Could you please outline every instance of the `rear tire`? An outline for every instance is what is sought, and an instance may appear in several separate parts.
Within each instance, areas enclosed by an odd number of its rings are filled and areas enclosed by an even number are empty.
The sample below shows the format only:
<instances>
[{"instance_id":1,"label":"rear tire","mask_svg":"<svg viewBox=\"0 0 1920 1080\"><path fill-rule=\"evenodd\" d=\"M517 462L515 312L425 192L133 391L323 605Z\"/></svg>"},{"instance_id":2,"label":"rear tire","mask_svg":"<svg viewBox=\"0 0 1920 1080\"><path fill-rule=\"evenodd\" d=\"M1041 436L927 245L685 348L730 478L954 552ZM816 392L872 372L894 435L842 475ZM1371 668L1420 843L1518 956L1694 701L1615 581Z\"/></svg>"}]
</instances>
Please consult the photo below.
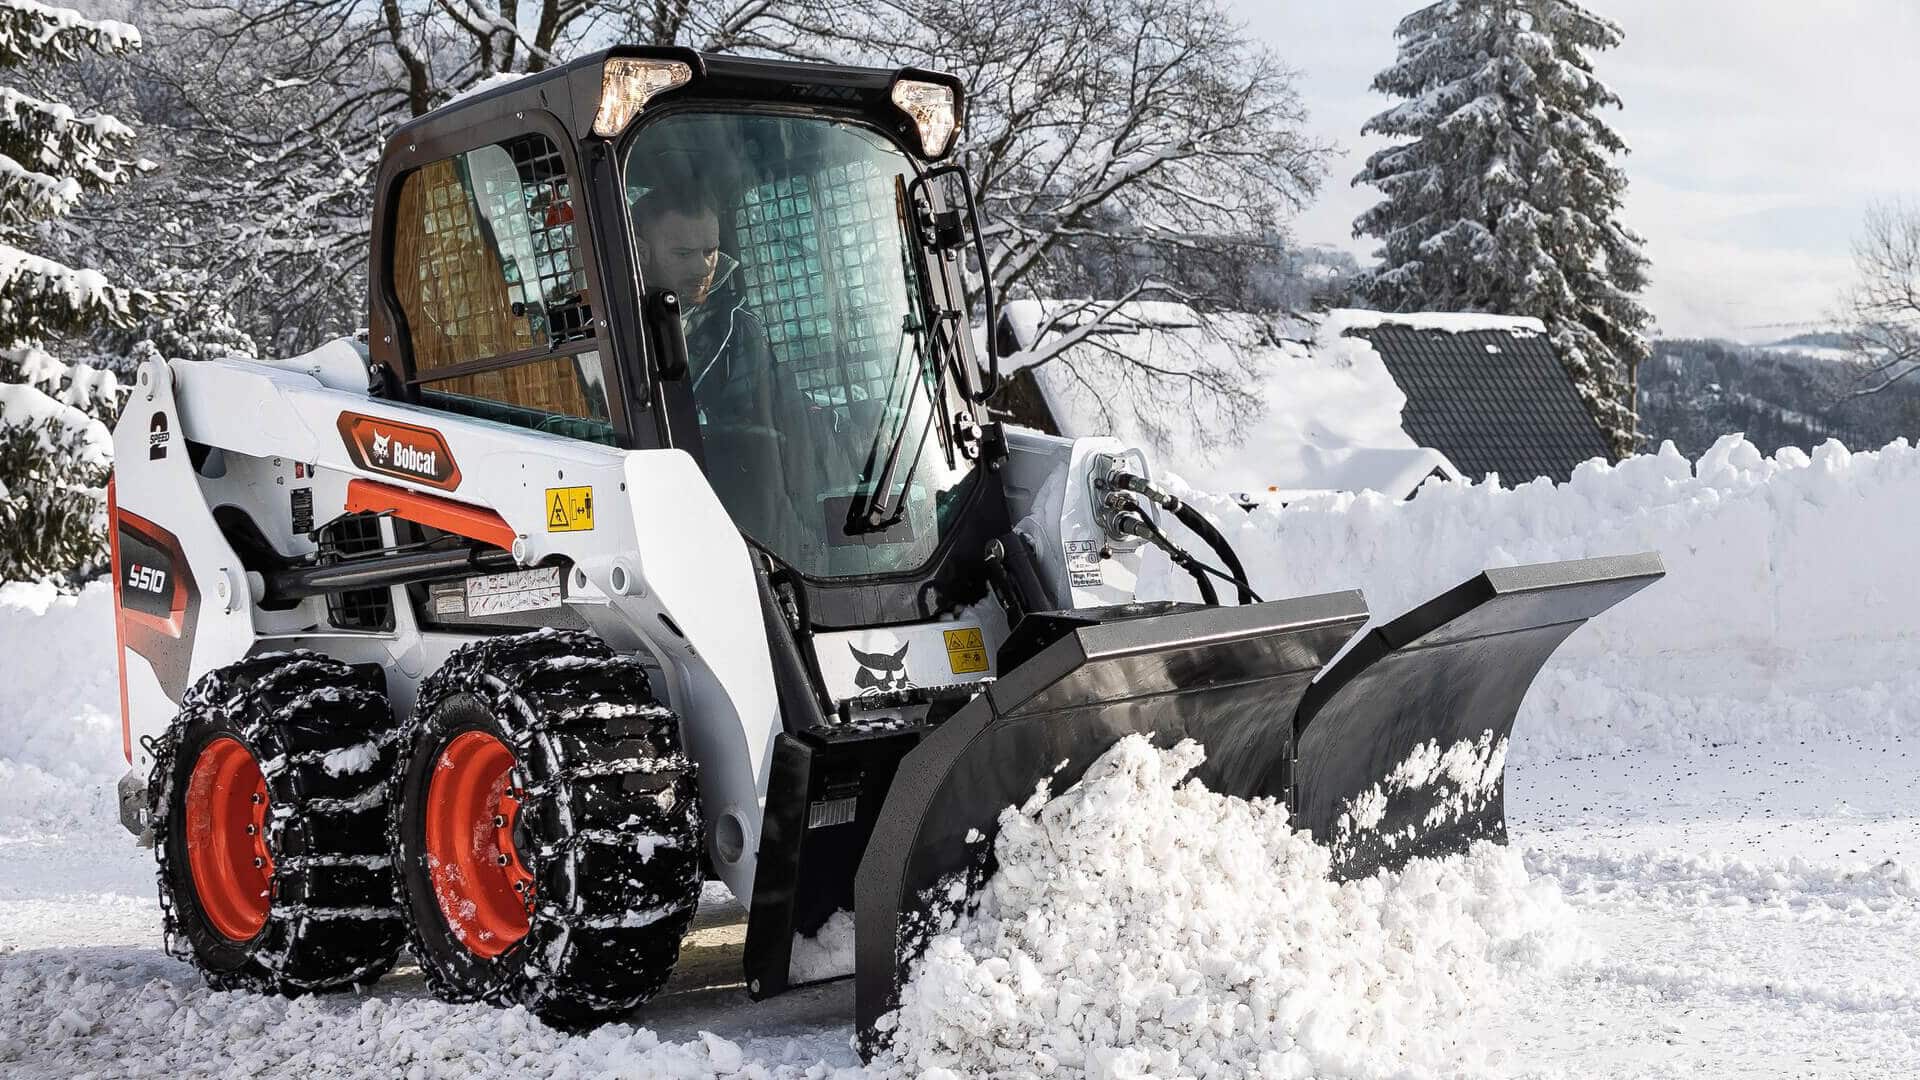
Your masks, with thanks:
<instances>
[{"instance_id":1,"label":"rear tire","mask_svg":"<svg viewBox=\"0 0 1920 1080\"><path fill-rule=\"evenodd\" d=\"M290 995L374 982L393 964L404 928L392 900L392 876L383 833L395 725L379 674L309 652L261 654L207 674L185 693L180 712L158 745L148 786L167 950L201 970L210 986Z\"/></svg>"},{"instance_id":2,"label":"rear tire","mask_svg":"<svg viewBox=\"0 0 1920 1080\"><path fill-rule=\"evenodd\" d=\"M697 906L701 887L698 801L693 766L681 753L677 717L656 699L637 659L618 655L588 634L545 630L472 643L454 652L424 685L396 767L389 833L398 899L407 913L409 946L434 994L447 1001L521 1005L557 1024L580 1025L630 1012L664 987Z\"/></svg>"}]
</instances>

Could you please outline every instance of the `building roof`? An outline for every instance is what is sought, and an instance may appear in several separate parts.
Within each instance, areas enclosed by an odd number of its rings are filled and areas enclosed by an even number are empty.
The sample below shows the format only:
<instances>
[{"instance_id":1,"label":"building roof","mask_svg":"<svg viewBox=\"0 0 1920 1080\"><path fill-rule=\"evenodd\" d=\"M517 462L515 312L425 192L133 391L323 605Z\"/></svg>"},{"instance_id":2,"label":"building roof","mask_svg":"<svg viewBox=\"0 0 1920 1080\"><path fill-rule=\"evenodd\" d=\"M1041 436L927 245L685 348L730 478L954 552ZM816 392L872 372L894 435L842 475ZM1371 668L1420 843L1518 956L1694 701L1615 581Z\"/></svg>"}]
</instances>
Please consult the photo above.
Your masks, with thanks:
<instances>
[{"instance_id":1,"label":"building roof","mask_svg":"<svg viewBox=\"0 0 1920 1080\"><path fill-rule=\"evenodd\" d=\"M1577 465L1594 457L1612 460L1608 443L1537 322L1476 316L1454 317L1452 322L1370 313L1333 312L1332 319L1347 335L1363 339L1372 346L1407 399L1401 414L1403 428L1419 445L1438 449L1470 479L1496 473L1507 484L1523 483L1542 476L1564 483Z\"/></svg>"}]
</instances>

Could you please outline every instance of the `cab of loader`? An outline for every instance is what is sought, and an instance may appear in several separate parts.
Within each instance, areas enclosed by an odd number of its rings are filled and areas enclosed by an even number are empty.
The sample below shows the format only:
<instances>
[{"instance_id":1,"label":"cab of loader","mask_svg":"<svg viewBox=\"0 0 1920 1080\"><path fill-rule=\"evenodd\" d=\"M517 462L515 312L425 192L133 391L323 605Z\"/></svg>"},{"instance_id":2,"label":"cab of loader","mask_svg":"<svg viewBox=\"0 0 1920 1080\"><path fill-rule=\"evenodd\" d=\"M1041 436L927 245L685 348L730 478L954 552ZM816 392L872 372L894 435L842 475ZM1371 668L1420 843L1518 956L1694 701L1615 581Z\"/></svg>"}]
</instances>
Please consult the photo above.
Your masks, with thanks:
<instances>
[{"instance_id":1,"label":"cab of loader","mask_svg":"<svg viewBox=\"0 0 1920 1080\"><path fill-rule=\"evenodd\" d=\"M981 406L994 378L976 362L963 263L984 256L966 174L945 160L963 119L963 88L946 74L759 61L658 48L618 48L460 100L406 125L390 139L376 185L370 349L386 394L428 407L632 449L680 447L696 458L744 536L784 575L787 601L817 627L869 626L928 619L984 598L987 586L981 553L1010 527L991 464L1003 449Z\"/></svg>"}]
</instances>

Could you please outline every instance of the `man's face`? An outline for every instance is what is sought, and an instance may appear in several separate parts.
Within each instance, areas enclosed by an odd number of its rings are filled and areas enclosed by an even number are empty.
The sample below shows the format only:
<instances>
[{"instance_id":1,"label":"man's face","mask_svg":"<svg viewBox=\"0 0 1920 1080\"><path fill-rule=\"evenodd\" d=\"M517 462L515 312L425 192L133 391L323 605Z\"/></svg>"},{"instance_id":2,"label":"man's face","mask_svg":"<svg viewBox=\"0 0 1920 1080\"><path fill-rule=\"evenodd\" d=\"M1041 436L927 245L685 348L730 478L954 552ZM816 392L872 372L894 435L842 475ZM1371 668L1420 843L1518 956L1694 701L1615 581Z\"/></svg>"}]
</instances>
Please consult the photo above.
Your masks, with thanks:
<instances>
[{"instance_id":1,"label":"man's face","mask_svg":"<svg viewBox=\"0 0 1920 1080\"><path fill-rule=\"evenodd\" d=\"M718 267L719 233L717 218L710 212L696 212L691 215L669 212L654 218L640 238L642 273L649 288L666 288L674 291L684 307L705 303Z\"/></svg>"}]
</instances>

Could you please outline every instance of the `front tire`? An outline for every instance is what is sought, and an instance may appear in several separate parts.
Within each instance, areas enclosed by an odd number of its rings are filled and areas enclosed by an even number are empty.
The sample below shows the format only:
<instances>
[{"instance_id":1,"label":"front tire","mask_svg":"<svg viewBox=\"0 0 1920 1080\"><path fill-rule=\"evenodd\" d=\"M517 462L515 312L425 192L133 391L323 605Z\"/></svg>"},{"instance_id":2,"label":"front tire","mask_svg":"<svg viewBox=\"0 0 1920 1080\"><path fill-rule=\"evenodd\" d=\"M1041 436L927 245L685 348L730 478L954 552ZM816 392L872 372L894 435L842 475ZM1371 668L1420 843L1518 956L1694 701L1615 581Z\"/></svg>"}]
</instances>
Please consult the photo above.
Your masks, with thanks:
<instances>
[{"instance_id":1,"label":"front tire","mask_svg":"<svg viewBox=\"0 0 1920 1080\"><path fill-rule=\"evenodd\" d=\"M207 674L184 694L181 711L160 742L148 786L167 950L196 966L215 989L292 994L372 983L392 965L403 935L383 833L394 727L380 674L306 651L255 656Z\"/></svg>"},{"instance_id":2,"label":"front tire","mask_svg":"<svg viewBox=\"0 0 1920 1080\"><path fill-rule=\"evenodd\" d=\"M472 643L456 651L425 683L396 768L389 834L398 897L408 916L409 945L431 988L442 1000L519 1004L558 1024L579 1025L629 1012L664 987L700 898L699 817L693 765L681 754L677 717L654 697L642 666L586 634L546 630Z\"/></svg>"}]
</instances>

